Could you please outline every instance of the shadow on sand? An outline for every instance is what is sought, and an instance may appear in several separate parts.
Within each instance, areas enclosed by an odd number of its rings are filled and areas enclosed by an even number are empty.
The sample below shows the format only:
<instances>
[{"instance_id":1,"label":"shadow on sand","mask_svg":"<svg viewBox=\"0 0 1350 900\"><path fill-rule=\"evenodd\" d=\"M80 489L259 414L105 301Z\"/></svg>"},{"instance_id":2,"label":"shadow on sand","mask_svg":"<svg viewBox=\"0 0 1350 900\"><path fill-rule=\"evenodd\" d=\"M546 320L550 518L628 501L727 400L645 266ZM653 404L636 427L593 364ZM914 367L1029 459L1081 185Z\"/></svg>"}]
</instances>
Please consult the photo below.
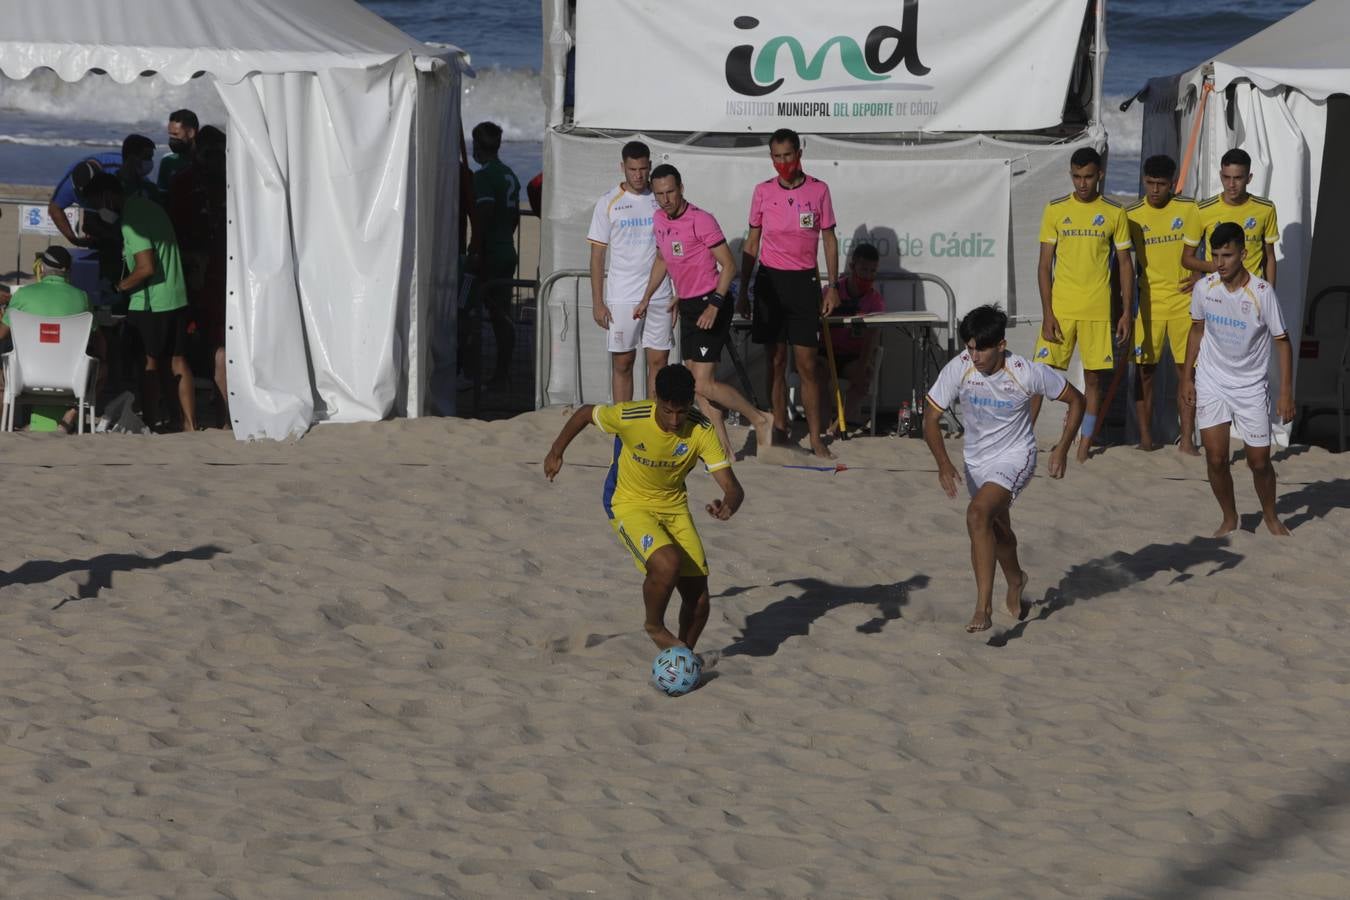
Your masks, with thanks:
<instances>
[{"instance_id":1,"label":"shadow on sand","mask_svg":"<svg viewBox=\"0 0 1350 900\"><path fill-rule=\"evenodd\" d=\"M1185 543L1151 544L1132 554L1121 552L1074 567L1053 587L1048 589L1044 597L1033 610L1035 614L1008 630L994 635L987 641L990 646L1001 647L1021 636L1032 622L1045 620L1061 609L1119 591L1163 572L1172 571L1177 573L1171 583L1179 583L1195 577L1188 569L1209 565L1213 566L1203 574L1210 575L1235 567L1244 557L1227 549L1227 538L1197 538Z\"/></svg>"},{"instance_id":2,"label":"shadow on sand","mask_svg":"<svg viewBox=\"0 0 1350 900\"><path fill-rule=\"evenodd\" d=\"M1277 513L1284 521L1286 526L1292 531L1315 518L1324 518L1331 510L1350 508L1350 478L1310 483L1302 486L1298 490L1277 496ZM1240 528L1247 531L1255 531L1262 526L1262 515L1258 512L1240 516ZM1290 515L1301 510L1297 515Z\"/></svg>"},{"instance_id":3,"label":"shadow on sand","mask_svg":"<svg viewBox=\"0 0 1350 900\"><path fill-rule=\"evenodd\" d=\"M748 616L741 636L722 651L722 655L773 656L790 637L807 635L813 623L833 610L846 605L863 604L876 607L879 615L856 628L860 633L879 634L887 622L898 619L912 592L927 587L930 576L920 574L900 583L853 587L837 585L813 578L776 581L774 587L791 585L801 589L799 594L787 596ZM730 588L719 596L732 596L745 592L746 588Z\"/></svg>"},{"instance_id":4,"label":"shadow on sand","mask_svg":"<svg viewBox=\"0 0 1350 900\"><path fill-rule=\"evenodd\" d=\"M154 558L130 554L104 554L88 559L74 559L62 561L30 561L9 572L0 572L0 590L13 585L45 583L66 574L78 572L88 572L88 580L79 586L75 595L64 598L52 608L58 609L70 602L96 598L101 590L111 586L113 573L157 568L189 559L200 560L209 559L226 552L216 545L205 545L184 551L171 551Z\"/></svg>"}]
</instances>

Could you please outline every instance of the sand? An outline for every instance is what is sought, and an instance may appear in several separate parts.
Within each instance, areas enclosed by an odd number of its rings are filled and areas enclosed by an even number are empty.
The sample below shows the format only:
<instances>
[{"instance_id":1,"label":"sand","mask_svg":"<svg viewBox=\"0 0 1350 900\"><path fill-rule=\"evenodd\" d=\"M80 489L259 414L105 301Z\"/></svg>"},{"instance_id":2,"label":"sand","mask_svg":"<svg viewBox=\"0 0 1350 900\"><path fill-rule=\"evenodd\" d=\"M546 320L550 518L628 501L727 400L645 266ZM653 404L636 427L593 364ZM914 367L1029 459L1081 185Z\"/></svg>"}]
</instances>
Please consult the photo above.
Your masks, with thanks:
<instances>
[{"instance_id":1,"label":"sand","mask_svg":"<svg viewBox=\"0 0 1350 900\"><path fill-rule=\"evenodd\" d=\"M973 600L962 502L945 499L920 441L866 438L838 446L847 471L831 473L738 463L749 500L730 523L701 520L713 567L714 612L700 649L723 652L704 687L678 700L657 695L645 681L654 650L640 629L639 577L605 523L598 499L609 447L592 428L573 447L557 483L545 483L538 463L565 414L551 409L496 423L431 420L320 428L296 444L237 444L225 434L86 438L17 434L1 439L6 504L0 619L0 869L4 896L313 897L727 896L770 897L1345 897L1350 889L1350 652L1346 651L1344 535L1350 526L1345 459L1314 449L1279 460L1281 508L1295 532L1291 540L1248 531L1209 540L1218 519L1200 461L1115 447L1057 482L1037 476L1013 510L1037 606L1027 623L966 636ZM1257 502L1241 469L1237 496L1251 530ZM690 478L696 504L715 496L710 477Z\"/></svg>"}]
</instances>

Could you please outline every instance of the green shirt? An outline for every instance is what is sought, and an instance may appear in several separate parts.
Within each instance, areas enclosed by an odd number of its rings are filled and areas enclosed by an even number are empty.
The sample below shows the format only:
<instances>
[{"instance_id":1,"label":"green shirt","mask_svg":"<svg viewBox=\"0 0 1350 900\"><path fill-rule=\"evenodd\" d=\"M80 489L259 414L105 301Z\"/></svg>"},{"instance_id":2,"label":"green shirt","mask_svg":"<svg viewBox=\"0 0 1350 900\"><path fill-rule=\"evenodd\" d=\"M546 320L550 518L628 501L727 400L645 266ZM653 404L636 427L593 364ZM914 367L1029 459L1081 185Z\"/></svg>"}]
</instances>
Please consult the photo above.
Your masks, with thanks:
<instances>
[{"instance_id":1,"label":"green shirt","mask_svg":"<svg viewBox=\"0 0 1350 900\"><path fill-rule=\"evenodd\" d=\"M156 182L160 194L167 194L173 177L178 172L191 161L190 156L170 153L160 160Z\"/></svg>"},{"instance_id":2,"label":"green shirt","mask_svg":"<svg viewBox=\"0 0 1350 900\"><path fill-rule=\"evenodd\" d=\"M474 175L474 191L479 210L491 203L491 224L483 233L482 250L485 260L490 263L515 263L516 255L514 238L519 218L520 182L512 170L499 160L494 159L483 165Z\"/></svg>"},{"instance_id":3,"label":"green shirt","mask_svg":"<svg viewBox=\"0 0 1350 900\"><path fill-rule=\"evenodd\" d=\"M3 318L4 325L10 325L9 312L15 310L36 315L54 317L74 315L92 310L86 292L69 284L64 275L48 274L39 281L21 288L14 293Z\"/></svg>"},{"instance_id":4,"label":"green shirt","mask_svg":"<svg viewBox=\"0 0 1350 900\"><path fill-rule=\"evenodd\" d=\"M155 202L139 196L128 196L125 200L121 218L124 260L128 273L134 270L136 253L153 249L155 256L155 271L148 280L130 294L129 310L136 311L166 312L185 307L188 303L179 250L172 224L167 213Z\"/></svg>"}]
</instances>

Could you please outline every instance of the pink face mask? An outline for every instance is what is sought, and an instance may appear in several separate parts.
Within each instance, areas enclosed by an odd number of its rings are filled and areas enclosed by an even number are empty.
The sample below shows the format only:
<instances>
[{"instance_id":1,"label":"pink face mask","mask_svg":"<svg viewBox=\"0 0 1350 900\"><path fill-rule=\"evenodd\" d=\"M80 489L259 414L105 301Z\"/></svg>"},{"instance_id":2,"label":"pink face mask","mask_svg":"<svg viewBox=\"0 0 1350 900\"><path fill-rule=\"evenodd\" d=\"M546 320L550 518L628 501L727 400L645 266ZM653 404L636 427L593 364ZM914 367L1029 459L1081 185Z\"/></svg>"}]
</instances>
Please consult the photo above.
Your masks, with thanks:
<instances>
[{"instance_id":1,"label":"pink face mask","mask_svg":"<svg viewBox=\"0 0 1350 900\"><path fill-rule=\"evenodd\" d=\"M801 171L800 160L794 160L790 162L782 162L774 161L773 165L780 178L786 181L791 181L795 179Z\"/></svg>"}]
</instances>

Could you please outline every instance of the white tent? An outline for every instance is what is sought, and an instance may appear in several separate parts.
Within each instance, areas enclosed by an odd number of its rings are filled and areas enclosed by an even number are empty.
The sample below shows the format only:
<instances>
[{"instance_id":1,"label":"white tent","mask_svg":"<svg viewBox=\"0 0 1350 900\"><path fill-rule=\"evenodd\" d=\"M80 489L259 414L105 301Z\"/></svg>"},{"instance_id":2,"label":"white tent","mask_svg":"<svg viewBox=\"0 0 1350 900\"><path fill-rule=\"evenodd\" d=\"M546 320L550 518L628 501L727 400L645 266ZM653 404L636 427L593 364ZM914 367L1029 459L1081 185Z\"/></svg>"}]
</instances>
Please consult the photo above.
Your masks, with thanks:
<instances>
[{"instance_id":1,"label":"white tent","mask_svg":"<svg viewBox=\"0 0 1350 900\"><path fill-rule=\"evenodd\" d=\"M1069 191L1068 157L1081 146L1106 147L1100 118L1101 76L1105 58L1105 0L951 0L941 5L862 0L803 15L800 6L767 0L745 0L731 9L716 0L689 0L676 18L652 0L543 0L545 101L548 107L541 257L542 294L538 321L537 405L603 401L610 395L604 335L590 318L588 278L563 274L588 267L587 229L595 200L619 180L619 148L634 137L651 145L654 163L671 162L681 170L689 199L717 215L735 252L746 225L752 185L772 175L764 144L775 127L792 127L804 136L804 168L831 184L843 257L854 240L870 240L881 250L883 272L933 272L956 286L958 315L979 303L1000 302L1014 315L1010 342L1018 352L1030 353L1041 316L1036 274L1038 230L1044 203ZM882 404L894 410L909 394L908 344L886 348ZM890 308L926 308L947 315L945 296L931 285L917 291L885 290Z\"/></svg>"},{"instance_id":2,"label":"white tent","mask_svg":"<svg viewBox=\"0 0 1350 900\"><path fill-rule=\"evenodd\" d=\"M1319 311L1314 332L1306 333L1308 302L1330 284L1350 284L1350 256L1343 251L1350 237L1341 212L1350 197L1350 182L1340 171L1350 145L1350 111L1344 95L1350 95L1350 6L1342 0L1317 0L1182 77L1179 98L1183 138L1190 134L1202 115L1197 148L1185 171L1196 197L1218 193L1221 155L1233 146L1246 150L1253 159L1252 193L1267 196L1276 205L1279 224L1277 291L1296 352L1298 405L1319 407L1336 384L1334 372L1345 340L1345 316Z\"/></svg>"},{"instance_id":3,"label":"white tent","mask_svg":"<svg viewBox=\"0 0 1350 900\"><path fill-rule=\"evenodd\" d=\"M424 46L351 0L0 0L0 72L18 80L45 66L67 81L106 76L123 85L154 74L176 85L203 76L212 78L229 114L227 330L229 397L236 437L280 439L301 433L317 421L370 421L398 413L453 412L453 385L437 391L446 367L454 380L454 338L437 342L437 378L431 377L431 334L454 335L455 256L458 159L460 52Z\"/></svg>"}]
</instances>

